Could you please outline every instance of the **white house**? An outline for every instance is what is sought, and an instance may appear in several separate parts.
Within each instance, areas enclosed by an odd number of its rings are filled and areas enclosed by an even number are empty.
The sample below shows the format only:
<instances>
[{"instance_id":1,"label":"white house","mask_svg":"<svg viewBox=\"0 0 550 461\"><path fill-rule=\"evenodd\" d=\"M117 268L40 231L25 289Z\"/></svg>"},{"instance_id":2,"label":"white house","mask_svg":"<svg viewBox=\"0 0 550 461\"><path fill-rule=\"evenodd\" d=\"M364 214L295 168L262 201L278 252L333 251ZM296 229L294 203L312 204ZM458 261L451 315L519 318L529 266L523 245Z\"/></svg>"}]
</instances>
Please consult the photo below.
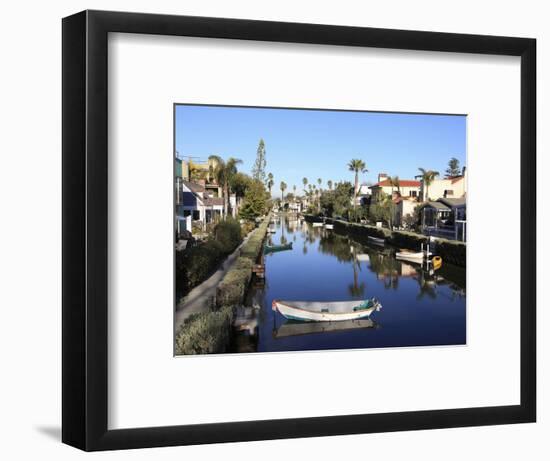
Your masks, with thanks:
<instances>
[{"instance_id":1,"label":"white house","mask_svg":"<svg viewBox=\"0 0 550 461\"><path fill-rule=\"evenodd\" d=\"M421 182L417 180L403 179L399 179L399 186L393 185L388 175L384 173L379 173L377 183L369 187L371 192L373 201L378 201L382 192L391 196L394 191L398 191L402 197L410 197L415 199L420 196Z\"/></svg>"},{"instance_id":2,"label":"white house","mask_svg":"<svg viewBox=\"0 0 550 461\"><path fill-rule=\"evenodd\" d=\"M462 176L457 176L440 179L434 179L431 184L426 188L422 182L421 189L421 195L424 199L424 201L435 200L442 198L461 198L466 196L467 190L467 171L464 167ZM425 193L425 189L427 189L427 196Z\"/></svg>"},{"instance_id":3,"label":"white house","mask_svg":"<svg viewBox=\"0 0 550 461\"><path fill-rule=\"evenodd\" d=\"M180 190L176 197L176 213L177 217L184 217L191 216L192 221L197 222L201 222L203 226L213 221L217 217L222 217L224 206L223 198L219 197L213 197L211 193L207 191L204 185L184 180L180 180Z\"/></svg>"}]
</instances>

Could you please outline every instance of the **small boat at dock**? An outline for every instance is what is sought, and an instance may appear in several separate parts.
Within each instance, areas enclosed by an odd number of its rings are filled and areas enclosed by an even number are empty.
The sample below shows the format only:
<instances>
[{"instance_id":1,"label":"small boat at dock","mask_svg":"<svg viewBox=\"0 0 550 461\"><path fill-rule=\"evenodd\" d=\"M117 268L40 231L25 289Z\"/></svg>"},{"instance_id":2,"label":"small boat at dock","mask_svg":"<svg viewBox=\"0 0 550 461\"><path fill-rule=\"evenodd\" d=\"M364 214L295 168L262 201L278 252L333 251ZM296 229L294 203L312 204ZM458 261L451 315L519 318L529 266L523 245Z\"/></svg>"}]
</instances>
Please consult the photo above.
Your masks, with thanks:
<instances>
[{"instance_id":1,"label":"small boat at dock","mask_svg":"<svg viewBox=\"0 0 550 461\"><path fill-rule=\"evenodd\" d=\"M321 222L313 222L312 225L314 227L322 227L323 225L323 223Z\"/></svg>"},{"instance_id":2,"label":"small boat at dock","mask_svg":"<svg viewBox=\"0 0 550 461\"><path fill-rule=\"evenodd\" d=\"M266 244L264 247L264 253L268 253L277 252L281 251L292 250L292 242L286 244L272 245Z\"/></svg>"},{"instance_id":3,"label":"small boat at dock","mask_svg":"<svg viewBox=\"0 0 550 461\"><path fill-rule=\"evenodd\" d=\"M325 229L327 229L332 230L334 227L334 225L332 224L324 224Z\"/></svg>"},{"instance_id":4,"label":"small boat at dock","mask_svg":"<svg viewBox=\"0 0 550 461\"><path fill-rule=\"evenodd\" d=\"M289 320L312 322L321 322L344 321L355 320L369 318L372 313L381 309L381 305L379 301L374 298L370 299L346 301L327 302L319 301L297 301L273 300L272 304L272 308L280 313Z\"/></svg>"},{"instance_id":5,"label":"small boat at dock","mask_svg":"<svg viewBox=\"0 0 550 461\"><path fill-rule=\"evenodd\" d=\"M383 238L379 238L371 236L368 236L367 238L368 242L378 245L383 246L385 245L385 241Z\"/></svg>"}]
</instances>

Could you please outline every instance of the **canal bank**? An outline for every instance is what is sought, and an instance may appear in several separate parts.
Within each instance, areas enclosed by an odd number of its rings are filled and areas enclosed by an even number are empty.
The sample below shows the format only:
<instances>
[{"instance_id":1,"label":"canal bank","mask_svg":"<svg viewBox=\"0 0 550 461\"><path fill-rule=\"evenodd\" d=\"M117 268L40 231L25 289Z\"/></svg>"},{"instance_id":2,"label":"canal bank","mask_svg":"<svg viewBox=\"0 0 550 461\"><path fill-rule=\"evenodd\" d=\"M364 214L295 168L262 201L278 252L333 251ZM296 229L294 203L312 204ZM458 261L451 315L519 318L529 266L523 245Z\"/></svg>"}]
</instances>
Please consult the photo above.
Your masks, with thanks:
<instances>
[{"instance_id":1,"label":"canal bank","mask_svg":"<svg viewBox=\"0 0 550 461\"><path fill-rule=\"evenodd\" d=\"M352 237L361 243L368 243L368 236L383 239L385 243L395 247L418 251L429 242L429 237L414 232L404 231L395 231L366 224L356 223L351 223L346 221L330 218L323 218L312 215L304 215L305 222L323 222L333 225L336 232L348 235ZM442 257L444 261L459 267L466 268L466 258L467 248L465 243L439 238L435 239L437 254Z\"/></svg>"},{"instance_id":2,"label":"canal bank","mask_svg":"<svg viewBox=\"0 0 550 461\"><path fill-rule=\"evenodd\" d=\"M200 285L192 298L194 304L183 306L176 312L175 325L175 355L188 354L220 353L225 351L231 337L231 329L234 317L234 307L242 304L253 273L254 268L263 250L263 244L271 217L270 213L226 261L222 270Z\"/></svg>"}]
</instances>

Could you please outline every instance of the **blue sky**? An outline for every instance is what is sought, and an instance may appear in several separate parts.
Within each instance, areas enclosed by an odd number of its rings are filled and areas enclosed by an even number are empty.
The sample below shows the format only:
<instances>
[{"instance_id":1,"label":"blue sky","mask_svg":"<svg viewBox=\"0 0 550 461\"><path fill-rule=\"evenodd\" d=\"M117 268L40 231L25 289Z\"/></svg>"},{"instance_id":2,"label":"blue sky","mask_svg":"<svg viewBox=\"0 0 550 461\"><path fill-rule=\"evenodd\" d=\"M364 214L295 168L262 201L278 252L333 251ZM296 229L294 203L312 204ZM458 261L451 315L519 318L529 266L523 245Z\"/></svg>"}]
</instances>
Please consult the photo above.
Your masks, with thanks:
<instances>
[{"instance_id":1,"label":"blue sky","mask_svg":"<svg viewBox=\"0 0 550 461\"><path fill-rule=\"evenodd\" d=\"M418 172L418 167L436 170L443 174L451 157L458 158L461 166L465 166L466 152L466 116L304 110L177 105L176 110L176 149L181 156L196 156L206 160L209 155L216 154L224 158L235 157L244 161L239 170L249 173L254 163L259 139L263 138L266 145L267 161L266 171L274 174L276 191L281 180L288 184L287 192L291 192L295 183L298 194L303 190L302 180L304 176L316 184L317 178L322 178L324 188L327 181L353 180L353 174L347 170L347 163L353 158L360 158L365 162L369 171L361 176L361 182L376 182L378 173L382 172L405 179L413 179Z\"/></svg>"}]
</instances>

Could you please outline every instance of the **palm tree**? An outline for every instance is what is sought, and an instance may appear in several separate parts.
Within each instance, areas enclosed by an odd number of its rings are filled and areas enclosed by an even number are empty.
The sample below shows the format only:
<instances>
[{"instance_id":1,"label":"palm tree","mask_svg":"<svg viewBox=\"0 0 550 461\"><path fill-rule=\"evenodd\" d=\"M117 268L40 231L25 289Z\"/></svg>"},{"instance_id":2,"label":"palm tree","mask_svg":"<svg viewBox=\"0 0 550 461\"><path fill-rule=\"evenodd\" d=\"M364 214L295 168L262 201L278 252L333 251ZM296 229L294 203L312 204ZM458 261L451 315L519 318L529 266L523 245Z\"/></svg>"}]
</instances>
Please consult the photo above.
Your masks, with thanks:
<instances>
[{"instance_id":1,"label":"palm tree","mask_svg":"<svg viewBox=\"0 0 550 461\"><path fill-rule=\"evenodd\" d=\"M368 171L365 162L359 159L352 159L348 164L348 170L355 173L354 199L353 204L355 210L356 205L356 201L359 185L359 173L364 173Z\"/></svg>"},{"instance_id":2,"label":"palm tree","mask_svg":"<svg viewBox=\"0 0 550 461\"><path fill-rule=\"evenodd\" d=\"M439 172L432 170L427 170L423 168L418 168L421 173L422 174L415 177L420 178L422 182L425 189L423 196L423 201L429 201L429 187L437 176L439 176Z\"/></svg>"},{"instance_id":3,"label":"palm tree","mask_svg":"<svg viewBox=\"0 0 550 461\"><path fill-rule=\"evenodd\" d=\"M287 185L283 180L280 184L280 189L282 193L281 200L281 201L284 207L284 191L286 190L287 186Z\"/></svg>"},{"instance_id":4,"label":"palm tree","mask_svg":"<svg viewBox=\"0 0 550 461\"><path fill-rule=\"evenodd\" d=\"M268 173L267 185L269 192L270 196L271 194L271 190L274 184L274 177L272 173Z\"/></svg>"},{"instance_id":5,"label":"palm tree","mask_svg":"<svg viewBox=\"0 0 550 461\"><path fill-rule=\"evenodd\" d=\"M305 191L308 184L308 180L305 176L302 180L302 182L304 186L304 191Z\"/></svg>"},{"instance_id":6,"label":"palm tree","mask_svg":"<svg viewBox=\"0 0 550 461\"><path fill-rule=\"evenodd\" d=\"M321 189L322 179L320 178L318 178L317 181L319 185L320 190Z\"/></svg>"},{"instance_id":7,"label":"palm tree","mask_svg":"<svg viewBox=\"0 0 550 461\"><path fill-rule=\"evenodd\" d=\"M392 193L393 191L393 187L397 187L397 191L400 195L400 181L398 176L396 175L397 176L390 177L389 182L390 180L390 184L392 187Z\"/></svg>"},{"instance_id":8,"label":"palm tree","mask_svg":"<svg viewBox=\"0 0 550 461\"><path fill-rule=\"evenodd\" d=\"M222 186L222 191L224 202L224 218L226 218L229 210L229 197L230 189L229 185L233 177L237 172L237 165L243 162L242 160L231 157L226 161L225 161L220 157L216 155L211 155L208 160L212 162L211 168L213 176L218 184Z\"/></svg>"},{"instance_id":9,"label":"palm tree","mask_svg":"<svg viewBox=\"0 0 550 461\"><path fill-rule=\"evenodd\" d=\"M328 180L327 183L327 187L328 185L329 190L332 190L333 183L332 180Z\"/></svg>"}]
</instances>

